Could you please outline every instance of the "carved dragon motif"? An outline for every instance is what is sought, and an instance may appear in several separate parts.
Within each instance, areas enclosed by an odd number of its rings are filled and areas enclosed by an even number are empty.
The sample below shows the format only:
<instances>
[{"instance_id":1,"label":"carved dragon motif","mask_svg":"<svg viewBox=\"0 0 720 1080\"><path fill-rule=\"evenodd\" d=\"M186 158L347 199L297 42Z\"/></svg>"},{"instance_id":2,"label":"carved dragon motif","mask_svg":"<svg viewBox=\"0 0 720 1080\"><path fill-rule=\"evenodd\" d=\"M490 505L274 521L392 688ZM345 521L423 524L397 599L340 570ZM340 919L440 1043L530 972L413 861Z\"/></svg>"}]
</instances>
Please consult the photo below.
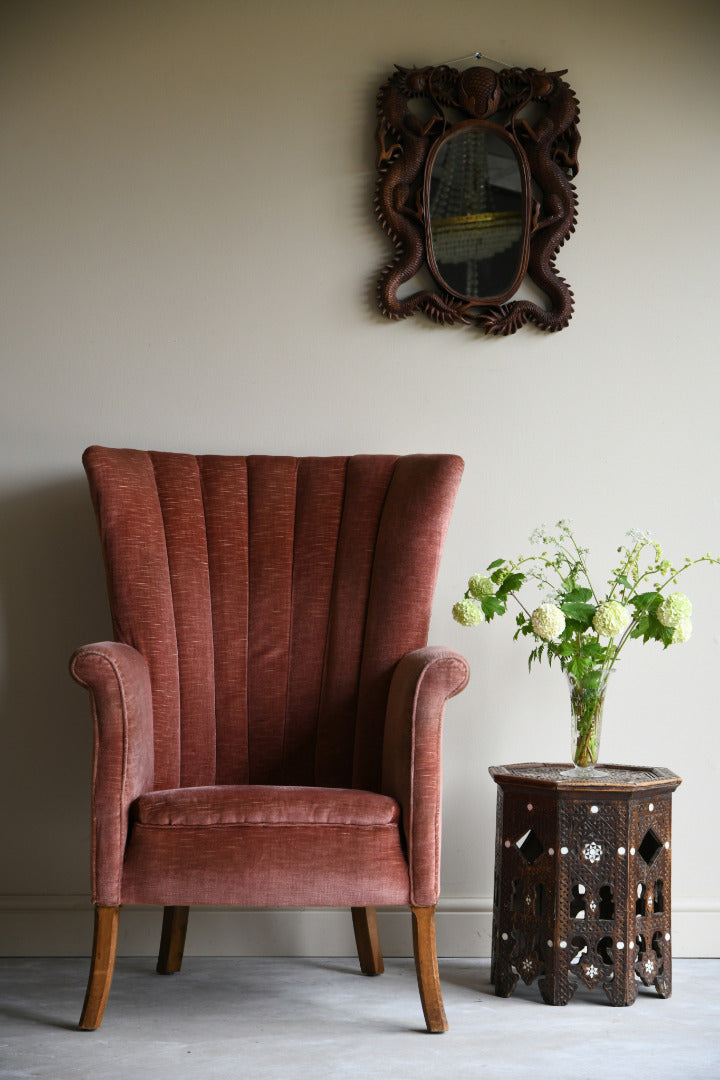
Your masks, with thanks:
<instances>
[{"instance_id":1,"label":"carved dragon motif","mask_svg":"<svg viewBox=\"0 0 720 1080\"><path fill-rule=\"evenodd\" d=\"M486 331L496 334L509 334L529 320L542 329L554 332L566 327L573 313L573 293L554 268L555 256L574 230L577 218L577 200L574 186L569 178L578 172L577 155L580 138L578 130L579 105L570 87L561 78L565 71L550 73L533 69L522 71L512 69L500 74L504 86L512 87L516 81L527 86L526 92L521 91L513 116L531 100L547 106L547 110L533 127L521 117L513 126L530 164L532 176L545 196L532 228L528 274L549 297L552 307L546 310L527 300L514 301L486 312L479 317Z\"/></svg>"},{"instance_id":2,"label":"carved dragon motif","mask_svg":"<svg viewBox=\"0 0 720 1080\"><path fill-rule=\"evenodd\" d=\"M392 319L404 318L420 310L439 323L474 323L490 334L510 335L528 321L551 333L567 326L573 311L573 294L553 265L558 252L574 230L577 212L576 191L571 181L577 171L579 105L569 85L562 80L563 71L549 73L533 69L506 69L499 74L485 67L472 67L460 73L449 66L400 69L380 88L377 105L377 179L374 202L377 219L396 247L393 260L382 270L376 287L380 312ZM527 274L549 299L549 309L524 299L491 306L454 296L442 286L422 289L400 299L397 292L426 265L425 228L422 192L425 164L432 146L457 116L503 124L529 162L532 176L543 197L534 207ZM411 99L423 99L427 117L422 119L410 106ZM533 102L539 116L530 120L519 114Z\"/></svg>"},{"instance_id":3,"label":"carved dragon motif","mask_svg":"<svg viewBox=\"0 0 720 1080\"><path fill-rule=\"evenodd\" d=\"M442 113L433 114L428 121L422 122L409 108L409 99L430 95L429 77L438 69L431 68L415 69L398 68L398 73L382 86L378 94L377 159L378 175L374 203L376 215L381 226L393 241L396 251L394 259L383 270L377 283L377 300L383 314L392 319L405 318L420 309L438 322L453 323L459 319L465 322L462 303L454 298L427 290L415 293L403 300L398 299L397 290L418 272L424 264L425 252L422 209L418 200L418 186L421 182L426 158L433 140L431 134L438 123L442 126Z\"/></svg>"}]
</instances>

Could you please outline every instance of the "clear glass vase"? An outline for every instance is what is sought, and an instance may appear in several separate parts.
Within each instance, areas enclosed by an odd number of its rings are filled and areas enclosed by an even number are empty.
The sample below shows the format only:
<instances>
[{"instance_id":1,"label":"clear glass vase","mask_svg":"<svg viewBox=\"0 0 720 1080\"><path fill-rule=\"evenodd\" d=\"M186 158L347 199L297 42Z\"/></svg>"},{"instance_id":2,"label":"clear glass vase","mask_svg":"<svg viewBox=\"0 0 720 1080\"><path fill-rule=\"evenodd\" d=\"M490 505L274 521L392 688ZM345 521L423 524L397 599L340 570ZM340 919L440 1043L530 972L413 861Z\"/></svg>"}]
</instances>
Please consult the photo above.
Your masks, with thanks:
<instances>
[{"instance_id":1,"label":"clear glass vase","mask_svg":"<svg viewBox=\"0 0 720 1080\"><path fill-rule=\"evenodd\" d=\"M568 672L565 673L569 684L571 712L571 755L575 772L588 775L595 767L598 760L602 728L603 710L610 671L600 671L596 670L580 679Z\"/></svg>"}]
</instances>

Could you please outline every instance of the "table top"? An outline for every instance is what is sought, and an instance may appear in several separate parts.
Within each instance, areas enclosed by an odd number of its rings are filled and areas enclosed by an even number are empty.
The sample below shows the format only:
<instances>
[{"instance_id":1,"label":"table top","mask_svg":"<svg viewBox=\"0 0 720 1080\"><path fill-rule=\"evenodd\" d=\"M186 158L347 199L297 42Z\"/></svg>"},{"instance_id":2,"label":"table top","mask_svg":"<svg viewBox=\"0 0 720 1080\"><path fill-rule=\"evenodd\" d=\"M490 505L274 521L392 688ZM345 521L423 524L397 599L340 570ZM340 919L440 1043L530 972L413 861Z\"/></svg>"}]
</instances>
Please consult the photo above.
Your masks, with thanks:
<instances>
[{"instance_id":1,"label":"table top","mask_svg":"<svg viewBox=\"0 0 720 1080\"><path fill-rule=\"evenodd\" d=\"M682 782L679 776L667 768L644 766L640 767L614 764L602 764L585 775L575 771L571 765L559 763L521 763L502 766L489 767L489 771L495 782L504 787L509 785L542 787L564 792L580 790L629 792L651 790L673 790Z\"/></svg>"}]
</instances>

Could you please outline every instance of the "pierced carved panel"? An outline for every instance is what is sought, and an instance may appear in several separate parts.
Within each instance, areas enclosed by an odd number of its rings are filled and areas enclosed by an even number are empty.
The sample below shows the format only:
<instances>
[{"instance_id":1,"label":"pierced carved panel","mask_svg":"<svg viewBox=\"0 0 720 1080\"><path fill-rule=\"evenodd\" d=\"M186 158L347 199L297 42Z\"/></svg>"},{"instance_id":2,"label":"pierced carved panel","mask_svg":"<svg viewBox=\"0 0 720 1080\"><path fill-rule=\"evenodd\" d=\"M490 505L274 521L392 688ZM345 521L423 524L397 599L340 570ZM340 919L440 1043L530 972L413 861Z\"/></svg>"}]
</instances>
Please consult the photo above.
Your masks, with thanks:
<instances>
[{"instance_id":1,"label":"pierced carved panel","mask_svg":"<svg viewBox=\"0 0 720 1080\"><path fill-rule=\"evenodd\" d=\"M630 1005L635 999L639 982L654 987L662 998L671 993L670 868L671 797L680 779L668 770L632 770L608 766L604 782L599 775L590 783L554 776L555 766L508 766L490 770L499 787L498 805L492 975L498 996L509 996L520 978L528 984L537 980L543 1000L551 1004L567 1004L579 984L591 989L602 986L612 1005Z\"/></svg>"}]
</instances>

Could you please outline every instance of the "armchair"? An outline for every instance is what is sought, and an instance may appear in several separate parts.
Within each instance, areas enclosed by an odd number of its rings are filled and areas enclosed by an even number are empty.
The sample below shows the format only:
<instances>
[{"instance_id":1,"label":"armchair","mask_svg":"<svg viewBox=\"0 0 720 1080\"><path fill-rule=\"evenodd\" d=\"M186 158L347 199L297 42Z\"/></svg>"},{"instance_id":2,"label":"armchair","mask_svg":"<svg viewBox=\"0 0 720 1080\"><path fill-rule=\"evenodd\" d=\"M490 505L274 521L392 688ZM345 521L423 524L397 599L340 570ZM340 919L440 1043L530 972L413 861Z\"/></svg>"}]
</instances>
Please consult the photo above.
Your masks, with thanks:
<instances>
[{"instance_id":1,"label":"armchair","mask_svg":"<svg viewBox=\"0 0 720 1080\"><path fill-rule=\"evenodd\" d=\"M71 660L71 675L90 691L94 730L91 873L95 928L90 974L79 1027L95 1030L101 1022L112 980L120 905L149 904L165 908L157 971L179 972L191 905L350 906L361 970L374 976L384 970L375 914L376 905L410 905L420 998L429 1032L447 1030L438 975L434 923L440 864L440 740L445 700L463 690L469 676L466 660L451 650L426 647L430 612L442 546L464 463L452 455L368 456L321 458L199 456L94 447L83 458L99 525L115 640L80 647Z\"/></svg>"}]
</instances>

